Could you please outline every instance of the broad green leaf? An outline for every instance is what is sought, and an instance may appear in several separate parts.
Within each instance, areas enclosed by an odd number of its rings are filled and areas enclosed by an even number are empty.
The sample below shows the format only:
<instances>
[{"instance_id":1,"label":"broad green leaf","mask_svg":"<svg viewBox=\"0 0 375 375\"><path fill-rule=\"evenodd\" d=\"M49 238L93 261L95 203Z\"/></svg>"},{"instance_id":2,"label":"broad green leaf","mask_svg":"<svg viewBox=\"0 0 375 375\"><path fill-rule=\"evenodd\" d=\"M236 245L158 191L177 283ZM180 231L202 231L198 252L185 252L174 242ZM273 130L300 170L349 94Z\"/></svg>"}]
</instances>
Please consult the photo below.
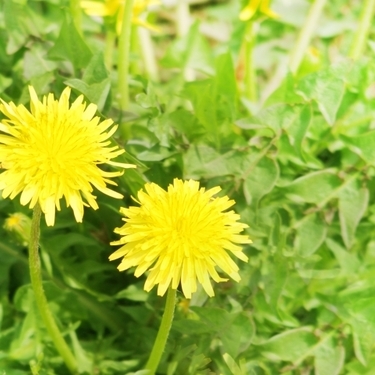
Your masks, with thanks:
<instances>
[{"instance_id":1,"label":"broad green leaf","mask_svg":"<svg viewBox=\"0 0 375 375\"><path fill-rule=\"evenodd\" d=\"M274 256L269 258L271 261L267 268L267 274L263 275L262 279L262 283L264 283L264 290L265 298L271 309L275 314L278 314L279 301L283 291L288 278L289 271L288 260L282 253L282 249L278 250Z\"/></svg>"},{"instance_id":2,"label":"broad green leaf","mask_svg":"<svg viewBox=\"0 0 375 375\"><path fill-rule=\"evenodd\" d=\"M70 61L73 65L74 69L78 69L86 67L89 64L92 57L92 53L86 43L76 29L73 21L68 13L65 13L64 21L61 27L60 33L53 47L49 50L48 55L49 58L57 60Z\"/></svg>"},{"instance_id":3,"label":"broad green leaf","mask_svg":"<svg viewBox=\"0 0 375 375\"><path fill-rule=\"evenodd\" d=\"M223 358L228 367L233 375L243 375L243 373L241 369L236 363L234 359L227 353L225 353L224 355L223 353Z\"/></svg>"},{"instance_id":4,"label":"broad green leaf","mask_svg":"<svg viewBox=\"0 0 375 375\"><path fill-rule=\"evenodd\" d=\"M217 117L217 99L214 79L207 79L188 83L182 94L192 102L194 109L194 113L198 120L205 128L211 138L216 142L219 133Z\"/></svg>"},{"instance_id":5,"label":"broad green leaf","mask_svg":"<svg viewBox=\"0 0 375 375\"><path fill-rule=\"evenodd\" d=\"M276 160L265 156L257 163L246 171L246 176L243 176L244 180L243 187L244 194L248 203L254 205L252 206L256 208L261 198L270 192L274 187L279 177L279 167Z\"/></svg>"},{"instance_id":6,"label":"broad green leaf","mask_svg":"<svg viewBox=\"0 0 375 375\"><path fill-rule=\"evenodd\" d=\"M298 254L303 257L307 257L313 254L320 247L324 240L326 236L327 228L323 220L315 213L313 213L304 217L296 226L296 235L294 245L294 247L297 253Z\"/></svg>"},{"instance_id":7,"label":"broad green leaf","mask_svg":"<svg viewBox=\"0 0 375 375\"><path fill-rule=\"evenodd\" d=\"M308 279L333 279L337 278L340 274L341 270L337 268L327 269L323 270L319 269L304 269L300 268L302 269L297 269L298 274L303 278Z\"/></svg>"},{"instance_id":8,"label":"broad green leaf","mask_svg":"<svg viewBox=\"0 0 375 375\"><path fill-rule=\"evenodd\" d=\"M220 308L198 307L190 307L208 327L219 336L223 344L224 350L233 357L236 358L239 353L248 348L254 335L254 326L250 315L244 312L236 313L230 313Z\"/></svg>"},{"instance_id":9,"label":"broad green leaf","mask_svg":"<svg viewBox=\"0 0 375 375\"><path fill-rule=\"evenodd\" d=\"M64 81L65 84L77 90L81 93L86 96L90 103L93 103L97 105L99 112L103 109L110 90L110 78L105 78L102 82L98 83L87 84L87 83L79 79L72 78Z\"/></svg>"},{"instance_id":10,"label":"broad green leaf","mask_svg":"<svg viewBox=\"0 0 375 375\"><path fill-rule=\"evenodd\" d=\"M374 346L375 338L375 327L364 320L352 319L350 323L352 330L354 349L355 354L356 358L360 361L362 365L366 366L369 360ZM366 302L373 305L373 300Z\"/></svg>"},{"instance_id":11,"label":"broad green leaf","mask_svg":"<svg viewBox=\"0 0 375 375\"><path fill-rule=\"evenodd\" d=\"M281 84L268 98L265 103L265 108L276 104L282 103L293 104L302 102L303 100L300 95L297 94L295 90L296 86L296 83L292 73L289 72L286 77Z\"/></svg>"},{"instance_id":12,"label":"broad green leaf","mask_svg":"<svg viewBox=\"0 0 375 375\"><path fill-rule=\"evenodd\" d=\"M314 73L313 73L302 78L297 89L305 98L307 100L314 99L317 103L318 107L326 121L331 125L335 122L337 113L340 107L345 91L345 84L344 79L340 76L344 73L340 71L340 67L331 67Z\"/></svg>"},{"instance_id":13,"label":"broad green leaf","mask_svg":"<svg viewBox=\"0 0 375 375\"><path fill-rule=\"evenodd\" d=\"M341 179L337 176L337 172L332 169L328 169L310 173L293 181L292 183L284 187L287 194L295 201L317 204L324 202L335 195L336 190L341 184Z\"/></svg>"},{"instance_id":14,"label":"broad green leaf","mask_svg":"<svg viewBox=\"0 0 375 375\"><path fill-rule=\"evenodd\" d=\"M53 71L56 67L56 63L47 59L46 56L46 51L40 47L35 46L34 48L26 52L24 56L24 77L28 80L36 76L40 76L48 72Z\"/></svg>"},{"instance_id":15,"label":"broad green leaf","mask_svg":"<svg viewBox=\"0 0 375 375\"><path fill-rule=\"evenodd\" d=\"M143 302L147 300L149 296L149 294L142 289L138 288L134 285L130 285L125 289L122 290L116 294L115 298L118 299L126 299L134 301L141 301Z\"/></svg>"},{"instance_id":16,"label":"broad green leaf","mask_svg":"<svg viewBox=\"0 0 375 375\"><path fill-rule=\"evenodd\" d=\"M172 127L185 135L190 142L194 141L197 138L203 135L206 131L204 127L200 124L195 116L190 112L184 109L179 109L169 114L168 114L166 119L168 126Z\"/></svg>"},{"instance_id":17,"label":"broad green leaf","mask_svg":"<svg viewBox=\"0 0 375 375\"><path fill-rule=\"evenodd\" d=\"M339 375L342 371L345 359L345 348L341 345L337 343L338 342L331 337L326 340L325 341L323 337L324 342L315 350L315 375Z\"/></svg>"},{"instance_id":18,"label":"broad green leaf","mask_svg":"<svg viewBox=\"0 0 375 375\"><path fill-rule=\"evenodd\" d=\"M361 264L356 254L349 251L341 246L336 242L329 238L327 238L326 243L328 247L334 254L344 274L353 274L357 271Z\"/></svg>"},{"instance_id":19,"label":"broad green leaf","mask_svg":"<svg viewBox=\"0 0 375 375\"><path fill-rule=\"evenodd\" d=\"M36 37L40 37L39 23L31 9L24 1L6 0L3 3L3 14L8 40L6 48L6 52L9 54L13 54L25 45L27 38L31 35Z\"/></svg>"},{"instance_id":20,"label":"broad green leaf","mask_svg":"<svg viewBox=\"0 0 375 375\"><path fill-rule=\"evenodd\" d=\"M302 327L297 329L287 330L282 333L272 337L267 342L260 346L263 354L268 358L275 361L289 361L294 363L298 363L302 359L309 354L318 341L316 336L312 333L312 328L308 327Z\"/></svg>"},{"instance_id":21,"label":"broad green leaf","mask_svg":"<svg viewBox=\"0 0 375 375\"><path fill-rule=\"evenodd\" d=\"M369 200L369 192L367 188L363 187L361 181L357 179L353 179L342 189L340 191L338 196L339 200L339 213L341 232L342 237L345 244L348 249L353 245L356 229L367 208Z\"/></svg>"},{"instance_id":22,"label":"broad green leaf","mask_svg":"<svg viewBox=\"0 0 375 375\"><path fill-rule=\"evenodd\" d=\"M354 151L358 153L367 163L374 165L375 163L375 130L372 130L367 133L352 137L342 136L340 137L347 143L355 147Z\"/></svg>"},{"instance_id":23,"label":"broad green leaf","mask_svg":"<svg viewBox=\"0 0 375 375\"><path fill-rule=\"evenodd\" d=\"M218 176L222 176L230 174L231 172L227 165L226 159L226 155L221 154L213 148L208 146L203 145L191 146L188 151L183 155L184 161L185 173L186 177L198 179L203 177L204 178L209 178Z\"/></svg>"},{"instance_id":24,"label":"broad green leaf","mask_svg":"<svg viewBox=\"0 0 375 375\"><path fill-rule=\"evenodd\" d=\"M82 77L83 81L90 85L95 83L99 83L108 78L109 74L106 68L104 60L104 56L102 52L96 52L92 57L90 62L86 68Z\"/></svg>"},{"instance_id":25,"label":"broad green leaf","mask_svg":"<svg viewBox=\"0 0 375 375\"><path fill-rule=\"evenodd\" d=\"M230 53L226 53L219 56L216 60L216 73L215 78L216 84L217 98L218 118L220 122L228 121L232 122L236 116L237 98L237 83L235 78L235 74L232 57Z\"/></svg>"}]
</instances>

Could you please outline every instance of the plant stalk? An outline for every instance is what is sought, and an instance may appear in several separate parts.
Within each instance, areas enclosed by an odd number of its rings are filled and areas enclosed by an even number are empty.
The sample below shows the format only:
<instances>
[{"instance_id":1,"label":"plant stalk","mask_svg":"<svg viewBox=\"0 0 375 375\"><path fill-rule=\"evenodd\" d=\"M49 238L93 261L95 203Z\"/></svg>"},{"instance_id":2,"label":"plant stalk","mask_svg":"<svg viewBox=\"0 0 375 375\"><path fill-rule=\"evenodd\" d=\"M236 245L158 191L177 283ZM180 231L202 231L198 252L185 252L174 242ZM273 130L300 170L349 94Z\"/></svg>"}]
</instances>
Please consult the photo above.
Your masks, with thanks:
<instances>
[{"instance_id":1,"label":"plant stalk","mask_svg":"<svg viewBox=\"0 0 375 375\"><path fill-rule=\"evenodd\" d=\"M148 375L154 375L157 369L164 351L171 327L173 319L176 301L176 290L169 287L167 294L166 303L162 319L157 336L147 363L145 369L149 370Z\"/></svg>"},{"instance_id":2,"label":"plant stalk","mask_svg":"<svg viewBox=\"0 0 375 375\"><path fill-rule=\"evenodd\" d=\"M370 32L375 11L375 0L365 0L363 6L362 11L358 25L349 53L349 57L355 60L361 57L365 48L368 36Z\"/></svg>"},{"instance_id":3,"label":"plant stalk","mask_svg":"<svg viewBox=\"0 0 375 375\"><path fill-rule=\"evenodd\" d=\"M127 109L129 105L129 77L130 55L131 36L131 32L132 24L131 25L133 6L134 0L128 0L125 2L120 37L119 36L118 55L118 89L120 109L123 111Z\"/></svg>"},{"instance_id":4,"label":"plant stalk","mask_svg":"<svg viewBox=\"0 0 375 375\"><path fill-rule=\"evenodd\" d=\"M77 364L75 358L64 339L54 319L49 307L45 294L42 282L41 267L39 255L40 222L41 216L41 209L38 203L34 208L32 220L29 247L29 266L31 282L34 293L35 300L43 321L57 350L63 359L67 367L72 374L77 374Z\"/></svg>"},{"instance_id":5,"label":"plant stalk","mask_svg":"<svg viewBox=\"0 0 375 375\"><path fill-rule=\"evenodd\" d=\"M302 28L296 43L292 51L289 62L289 70L295 75L299 68L305 53L310 43L311 39L320 17L327 0L315 0L311 7L309 11L303 27Z\"/></svg>"},{"instance_id":6,"label":"plant stalk","mask_svg":"<svg viewBox=\"0 0 375 375\"><path fill-rule=\"evenodd\" d=\"M251 20L249 20L246 29L244 39L244 70L245 96L254 103L257 99L257 95L256 74L254 63L254 49L256 37L256 31L257 25Z\"/></svg>"}]
</instances>

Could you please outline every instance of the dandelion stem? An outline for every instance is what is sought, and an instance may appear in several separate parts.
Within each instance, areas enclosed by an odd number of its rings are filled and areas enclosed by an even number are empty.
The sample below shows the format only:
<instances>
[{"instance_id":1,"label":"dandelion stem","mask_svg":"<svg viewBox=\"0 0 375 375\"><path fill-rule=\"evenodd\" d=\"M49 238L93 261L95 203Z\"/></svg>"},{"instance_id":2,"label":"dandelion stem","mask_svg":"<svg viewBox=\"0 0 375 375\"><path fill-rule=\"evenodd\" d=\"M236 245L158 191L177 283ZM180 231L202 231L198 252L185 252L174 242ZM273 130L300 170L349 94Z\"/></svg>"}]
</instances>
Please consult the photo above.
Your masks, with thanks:
<instances>
[{"instance_id":1,"label":"dandelion stem","mask_svg":"<svg viewBox=\"0 0 375 375\"><path fill-rule=\"evenodd\" d=\"M66 365L72 374L77 374L77 365L76 360L65 341L57 325L49 308L42 283L41 268L39 254L40 221L41 217L41 209L39 203L34 208L31 228L29 246L29 266L31 282L34 293L35 299L37 305L43 321L52 339L57 350L63 359Z\"/></svg>"},{"instance_id":2,"label":"dandelion stem","mask_svg":"<svg viewBox=\"0 0 375 375\"><path fill-rule=\"evenodd\" d=\"M307 48L308 48L311 39L319 19L324 6L327 0L315 0L310 9L306 19L304 25L301 30L299 36L290 56L289 65L290 71L294 74L297 72Z\"/></svg>"},{"instance_id":3,"label":"dandelion stem","mask_svg":"<svg viewBox=\"0 0 375 375\"><path fill-rule=\"evenodd\" d=\"M109 72L113 71L112 70L113 60L113 52L115 44L116 36L116 35L115 31L111 30L110 31L110 27L107 27L107 31L106 33L105 40L104 57L105 65Z\"/></svg>"},{"instance_id":4,"label":"dandelion stem","mask_svg":"<svg viewBox=\"0 0 375 375\"><path fill-rule=\"evenodd\" d=\"M119 38L118 53L118 80L119 102L121 110L127 110L129 103L129 76L130 56L131 34L131 27L132 13L134 0L126 0L124 7L124 12L122 22L121 33Z\"/></svg>"},{"instance_id":5,"label":"dandelion stem","mask_svg":"<svg viewBox=\"0 0 375 375\"><path fill-rule=\"evenodd\" d=\"M358 23L358 27L353 40L349 53L349 57L355 60L359 58L362 54L365 48L368 36L370 31L375 10L375 0L365 0L359 22Z\"/></svg>"},{"instance_id":6,"label":"dandelion stem","mask_svg":"<svg viewBox=\"0 0 375 375\"><path fill-rule=\"evenodd\" d=\"M255 102L257 98L256 75L254 63L254 50L256 35L256 31L257 25L249 19L246 29L244 39L244 66L245 72L244 76L245 84L245 96L251 101Z\"/></svg>"},{"instance_id":7,"label":"dandelion stem","mask_svg":"<svg viewBox=\"0 0 375 375\"><path fill-rule=\"evenodd\" d=\"M167 294L166 303L162 319L157 336L152 349L150 356L146 365L145 369L149 370L148 375L154 375L157 369L166 345L173 319L176 300L176 290L169 287Z\"/></svg>"},{"instance_id":8,"label":"dandelion stem","mask_svg":"<svg viewBox=\"0 0 375 375\"><path fill-rule=\"evenodd\" d=\"M137 27L137 32L139 40L139 43L143 60L145 71L149 79L158 83L159 79L158 68L155 56L155 51L152 39L149 30L143 27Z\"/></svg>"}]
</instances>

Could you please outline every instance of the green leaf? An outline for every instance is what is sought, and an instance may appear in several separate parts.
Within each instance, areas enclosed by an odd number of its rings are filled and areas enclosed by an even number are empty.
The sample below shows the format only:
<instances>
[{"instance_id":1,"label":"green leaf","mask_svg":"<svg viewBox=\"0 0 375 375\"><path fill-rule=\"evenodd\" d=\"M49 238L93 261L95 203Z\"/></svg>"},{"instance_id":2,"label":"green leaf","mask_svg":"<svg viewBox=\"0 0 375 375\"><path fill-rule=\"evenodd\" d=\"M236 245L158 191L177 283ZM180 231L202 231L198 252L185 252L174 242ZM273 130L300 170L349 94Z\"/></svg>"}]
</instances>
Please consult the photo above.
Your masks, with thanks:
<instances>
[{"instance_id":1,"label":"green leaf","mask_svg":"<svg viewBox=\"0 0 375 375\"><path fill-rule=\"evenodd\" d=\"M134 301L139 301L143 302L147 300L149 295L149 294L142 289L138 288L134 285L130 285L125 289L122 290L116 294L115 298L118 299L126 299Z\"/></svg>"},{"instance_id":2,"label":"green leaf","mask_svg":"<svg viewBox=\"0 0 375 375\"><path fill-rule=\"evenodd\" d=\"M79 79L72 78L64 81L65 84L75 89L85 96L89 101L89 102L97 105L99 112L103 109L110 90L110 79L108 78L99 83L94 83L90 85Z\"/></svg>"},{"instance_id":3,"label":"green leaf","mask_svg":"<svg viewBox=\"0 0 375 375\"><path fill-rule=\"evenodd\" d=\"M311 328L307 327L302 327L297 329L287 330L278 335L274 336L261 346L262 354L273 361L289 361L294 363L298 363L302 359L309 353L317 342L317 338L313 333Z\"/></svg>"},{"instance_id":4,"label":"green leaf","mask_svg":"<svg viewBox=\"0 0 375 375\"><path fill-rule=\"evenodd\" d=\"M289 197L295 201L317 204L328 201L328 199L334 196L337 188L341 185L341 180L337 175L336 169L327 169L321 171L313 172L306 175L295 180L290 184L284 187Z\"/></svg>"},{"instance_id":5,"label":"green leaf","mask_svg":"<svg viewBox=\"0 0 375 375\"><path fill-rule=\"evenodd\" d=\"M357 179L353 179L340 190L339 196L339 213L341 232L342 237L345 244L348 249L353 245L356 229L368 206L369 198L369 193L368 189L362 186L362 182Z\"/></svg>"},{"instance_id":6,"label":"green leaf","mask_svg":"<svg viewBox=\"0 0 375 375\"><path fill-rule=\"evenodd\" d=\"M326 236L327 228L323 220L315 213L313 213L304 217L296 226L296 235L294 245L294 247L297 253L298 254L303 257L307 257L311 255L320 247L324 240Z\"/></svg>"},{"instance_id":7,"label":"green leaf","mask_svg":"<svg viewBox=\"0 0 375 375\"><path fill-rule=\"evenodd\" d=\"M329 238L327 238L326 241L327 246L334 254L341 268L343 273L348 275L353 274L357 271L361 264L356 254L348 251L342 247L336 242Z\"/></svg>"},{"instance_id":8,"label":"green leaf","mask_svg":"<svg viewBox=\"0 0 375 375\"><path fill-rule=\"evenodd\" d=\"M226 53L219 56L216 60L216 72L215 79L216 83L217 101L216 105L219 111L218 117L220 122L228 121L232 122L236 116L237 98L237 85L233 63L233 61L230 53Z\"/></svg>"},{"instance_id":9,"label":"green leaf","mask_svg":"<svg viewBox=\"0 0 375 375\"><path fill-rule=\"evenodd\" d=\"M351 325L353 338L354 350L356 358L366 367L371 355L375 340L375 327L369 323L365 320L352 319L350 323ZM373 305L373 299L370 300L366 301L372 305Z\"/></svg>"},{"instance_id":10,"label":"green leaf","mask_svg":"<svg viewBox=\"0 0 375 375\"><path fill-rule=\"evenodd\" d=\"M370 164L375 165L375 129L366 133L356 136L352 137L342 136L340 137L347 143L355 147L353 151L360 155L366 162Z\"/></svg>"},{"instance_id":11,"label":"green leaf","mask_svg":"<svg viewBox=\"0 0 375 375\"><path fill-rule=\"evenodd\" d=\"M286 257L282 255L282 250L276 252L274 256L270 258L271 261L267 268L267 274L262 276L262 281L264 284L264 290L265 298L267 302L270 306L272 311L276 314L278 314L279 301L286 284L288 277L289 273L288 266L288 261Z\"/></svg>"},{"instance_id":12,"label":"green leaf","mask_svg":"<svg viewBox=\"0 0 375 375\"><path fill-rule=\"evenodd\" d=\"M338 344L336 340L331 337L327 338L322 344L318 346L317 350L315 352L315 375L339 375L342 371L345 359L345 349L342 345Z\"/></svg>"},{"instance_id":13,"label":"green leaf","mask_svg":"<svg viewBox=\"0 0 375 375\"><path fill-rule=\"evenodd\" d=\"M286 77L281 84L268 98L265 103L265 107L271 106L275 104L284 103L290 104L299 103L303 101L300 95L296 94L296 85L295 80L293 74L289 72Z\"/></svg>"},{"instance_id":14,"label":"green leaf","mask_svg":"<svg viewBox=\"0 0 375 375\"><path fill-rule=\"evenodd\" d=\"M92 53L86 43L76 29L73 21L69 13L65 13L64 20L58 37L53 47L49 50L48 55L49 58L57 60L70 61L75 69L85 68L89 64L92 57Z\"/></svg>"},{"instance_id":15,"label":"green leaf","mask_svg":"<svg viewBox=\"0 0 375 375\"><path fill-rule=\"evenodd\" d=\"M205 307L203 308L195 306L191 308L208 327L210 327L211 331L216 332L222 341L225 352L229 353L232 357L236 358L239 353L247 349L250 344L254 334L254 326L250 315L244 312L236 313L230 313L222 309Z\"/></svg>"},{"instance_id":16,"label":"green leaf","mask_svg":"<svg viewBox=\"0 0 375 375\"><path fill-rule=\"evenodd\" d=\"M194 141L197 138L203 135L206 131L204 127L200 124L195 116L190 112L184 109L179 109L169 114L168 114L166 119L168 126L172 127L185 135L190 142Z\"/></svg>"},{"instance_id":17,"label":"green leaf","mask_svg":"<svg viewBox=\"0 0 375 375\"><path fill-rule=\"evenodd\" d=\"M8 40L6 48L6 52L9 54L13 54L25 45L27 38L31 35L36 37L40 37L40 33L38 29L38 23L30 7L25 2L12 0L4 0L3 15L5 23L5 28L7 32Z\"/></svg>"},{"instance_id":18,"label":"green leaf","mask_svg":"<svg viewBox=\"0 0 375 375\"><path fill-rule=\"evenodd\" d=\"M257 206L261 198L270 192L274 187L279 177L279 168L278 164L275 159L267 157L263 157L255 165L248 169L246 173L246 177L244 176L243 190L248 204L252 204L255 208Z\"/></svg>"},{"instance_id":19,"label":"green leaf","mask_svg":"<svg viewBox=\"0 0 375 375\"><path fill-rule=\"evenodd\" d=\"M345 91L345 83L342 75L345 73L340 70L344 69L348 66L344 64L343 68L334 66L324 70L313 73L302 78L298 86L297 90L303 95L306 100L316 100L319 109L326 121L331 125L335 122L337 113L340 107Z\"/></svg>"},{"instance_id":20,"label":"green leaf","mask_svg":"<svg viewBox=\"0 0 375 375\"><path fill-rule=\"evenodd\" d=\"M82 79L85 82L90 85L96 83L100 83L108 78L109 74L106 68L104 60L104 56L102 52L98 52L93 55L89 64L85 69Z\"/></svg>"},{"instance_id":21,"label":"green leaf","mask_svg":"<svg viewBox=\"0 0 375 375\"><path fill-rule=\"evenodd\" d=\"M218 176L222 176L227 175L231 173L231 171L228 167L226 162L227 156L226 154L222 154L218 152L213 148L208 146L202 145L192 145L187 152L183 155L184 161L185 173L187 177L197 179L202 178L210 178Z\"/></svg>"}]
</instances>

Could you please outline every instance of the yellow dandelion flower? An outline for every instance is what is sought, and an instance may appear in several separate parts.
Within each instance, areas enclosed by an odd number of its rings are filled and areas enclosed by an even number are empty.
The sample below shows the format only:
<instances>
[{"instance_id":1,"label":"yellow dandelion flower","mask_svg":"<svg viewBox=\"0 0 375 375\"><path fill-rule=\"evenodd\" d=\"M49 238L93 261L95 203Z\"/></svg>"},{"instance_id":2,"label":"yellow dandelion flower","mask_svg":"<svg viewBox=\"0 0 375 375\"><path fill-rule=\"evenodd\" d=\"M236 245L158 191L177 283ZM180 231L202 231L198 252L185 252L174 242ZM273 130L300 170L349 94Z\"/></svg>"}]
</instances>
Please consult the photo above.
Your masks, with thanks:
<instances>
[{"instance_id":1,"label":"yellow dandelion flower","mask_svg":"<svg viewBox=\"0 0 375 375\"><path fill-rule=\"evenodd\" d=\"M248 225L237 222L240 216L233 211L225 212L229 207L233 206L235 202L227 197L212 197L222 189L218 187L207 190L199 187L199 182L193 180L185 181L175 179L166 191L154 183L146 183L144 190L138 191L138 199L139 207L122 208L121 212L124 216L125 225L114 231L124 237L110 244L115 245L123 246L113 253L109 259L113 260L123 257L118 269L122 271L136 266L135 275L137 278L150 269L144 288L148 292L158 283L157 295L164 295L169 286L176 290L181 282L182 291L187 299L197 290L197 281L201 284L208 295L213 297L214 293L209 277L218 282L229 280L220 277L215 268L217 266L235 281L240 281L239 269L235 262L230 257L229 253L244 261L249 260L238 244L247 244L251 242L247 236L239 234Z\"/></svg>"},{"instance_id":2,"label":"yellow dandelion flower","mask_svg":"<svg viewBox=\"0 0 375 375\"><path fill-rule=\"evenodd\" d=\"M55 100L53 93L43 97L43 102L39 101L34 88L30 86L31 111L20 105L16 106L13 102L7 103L1 100L0 110L7 118L0 123L0 159L4 170L0 175L0 189L3 197L13 199L21 192L20 201L23 206L28 204L32 209L38 202L45 215L47 225L52 226L55 221L55 208L60 211L60 199L64 196L67 206L72 208L77 222L82 222L84 205L97 209L96 197L92 194L93 186L105 194L115 198L122 198L122 195L108 188L106 184L117 185L110 179L123 173L102 171L97 165L106 164L123 168L134 168L134 165L115 162L110 160L125 152L112 144L109 139L117 128L110 119L100 122L99 117L95 116L98 107L93 104L85 105L83 95L79 96L70 107L69 102L71 88L65 88L59 100Z\"/></svg>"},{"instance_id":3,"label":"yellow dandelion flower","mask_svg":"<svg viewBox=\"0 0 375 375\"><path fill-rule=\"evenodd\" d=\"M254 17L256 13L260 13L265 15L268 17L273 18L277 18L278 16L276 13L271 10L269 6L270 0L249 0L248 5L245 6L241 12L239 18L243 21L247 21Z\"/></svg>"},{"instance_id":4,"label":"yellow dandelion flower","mask_svg":"<svg viewBox=\"0 0 375 375\"><path fill-rule=\"evenodd\" d=\"M122 23L125 5L125 0L106 0L103 2L93 1L89 1L83 0L81 2L81 6L88 15L93 16L100 16L104 17L109 16L116 16L116 31L119 35L121 33ZM132 22L137 25L145 27L153 31L158 31L158 28L149 23L143 19L142 20L141 14L145 12L149 6L160 4L159 0L135 0L133 8L132 18Z\"/></svg>"}]
</instances>

